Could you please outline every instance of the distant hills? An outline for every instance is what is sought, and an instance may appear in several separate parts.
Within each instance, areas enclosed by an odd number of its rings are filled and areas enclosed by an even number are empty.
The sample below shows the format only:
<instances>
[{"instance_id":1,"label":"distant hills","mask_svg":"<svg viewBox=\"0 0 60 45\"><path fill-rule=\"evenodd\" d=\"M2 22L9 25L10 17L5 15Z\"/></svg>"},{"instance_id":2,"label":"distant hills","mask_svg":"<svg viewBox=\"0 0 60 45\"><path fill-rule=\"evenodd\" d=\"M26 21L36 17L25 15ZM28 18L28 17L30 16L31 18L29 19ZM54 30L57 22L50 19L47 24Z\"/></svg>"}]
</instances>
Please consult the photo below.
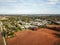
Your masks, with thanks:
<instances>
[{"instance_id":1,"label":"distant hills","mask_svg":"<svg viewBox=\"0 0 60 45\"><path fill-rule=\"evenodd\" d=\"M0 14L0 16L21 16L19 15L26 16L60 16L60 14Z\"/></svg>"}]
</instances>

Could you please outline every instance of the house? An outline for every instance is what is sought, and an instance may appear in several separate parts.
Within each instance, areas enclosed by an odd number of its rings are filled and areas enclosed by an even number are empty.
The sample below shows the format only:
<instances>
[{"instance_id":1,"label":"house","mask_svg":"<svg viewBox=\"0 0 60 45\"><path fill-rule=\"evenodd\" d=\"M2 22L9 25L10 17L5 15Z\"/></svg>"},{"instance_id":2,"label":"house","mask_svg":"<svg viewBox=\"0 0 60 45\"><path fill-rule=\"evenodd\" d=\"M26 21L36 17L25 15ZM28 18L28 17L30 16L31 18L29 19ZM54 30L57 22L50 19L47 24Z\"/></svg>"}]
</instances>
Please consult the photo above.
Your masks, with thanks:
<instances>
[{"instance_id":1,"label":"house","mask_svg":"<svg viewBox=\"0 0 60 45\"><path fill-rule=\"evenodd\" d=\"M31 21L31 24L36 26L40 26L43 25L42 20L38 19L33 20L35 21Z\"/></svg>"},{"instance_id":2,"label":"house","mask_svg":"<svg viewBox=\"0 0 60 45\"><path fill-rule=\"evenodd\" d=\"M25 29L26 28L22 25L21 24L21 29Z\"/></svg>"},{"instance_id":3,"label":"house","mask_svg":"<svg viewBox=\"0 0 60 45\"><path fill-rule=\"evenodd\" d=\"M60 24L60 21L56 21L56 23Z\"/></svg>"},{"instance_id":4,"label":"house","mask_svg":"<svg viewBox=\"0 0 60 45\"><path fill-rule=\"evenodd\" d=\"M44 20L41 22L45 25L48 25L50 22L46 20Z\"/></svg>"},{"instance_id":5,"label":"house","mask_svg":"<svg viewBox=\"0 0 60 45\"><path fill-rule=\"evenodd\" d=\"M39 19L35 19L34 22L41 22L43 20Z\"/></svg>"},{"instance_id":6,"label":"house","mask_svg":"<svg viewBox=\"0 0 60 45\"><path fill-rule=\"evenodd\" d=\"M41 22L33 22L33 25L38 26L45 25Z\"/></svg>"},{"instance_id":7,"label":"house","mask_svg":"<svg viewBox=\"0 0 60 45\"><path fill-rule=\"evenodd\" d=\"M29 28L31 26L30 23L26 23L24 26L25 28Z\"/></svg>"},{"instance_id":8,"label":"house","mask_svg":"<svg viewBox=\"0 0 60 45\"><path fill-rule=\"evenodd\" d=\"M60 25L60 21L54 21L54 24Z\"/></svg>"},{"instance_id":9,"label":"house","mask_svg":"<svg viewBox=\"0 0 60 45\"><path fill-rule=\"evenodd\" d=\"M25 23L25 22L20 20L20 21L17 22L21 25L24 25Z\"/></svg>"}]
</instances>

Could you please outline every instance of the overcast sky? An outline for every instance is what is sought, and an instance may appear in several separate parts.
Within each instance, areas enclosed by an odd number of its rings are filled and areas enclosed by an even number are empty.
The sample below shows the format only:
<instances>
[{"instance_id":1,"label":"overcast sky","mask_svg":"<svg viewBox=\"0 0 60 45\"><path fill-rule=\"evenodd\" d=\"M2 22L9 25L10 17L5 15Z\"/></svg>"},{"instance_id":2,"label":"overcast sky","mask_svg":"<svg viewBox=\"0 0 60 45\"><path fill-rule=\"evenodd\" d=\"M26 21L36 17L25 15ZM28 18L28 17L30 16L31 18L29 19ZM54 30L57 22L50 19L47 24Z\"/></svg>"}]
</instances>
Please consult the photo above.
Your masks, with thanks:
<instances>
[{"instance_id":1,"label":"overcast sky","mask_svg":"<svg viewBox=\"0 0 60 45\"><path fill-rule=\"evenodd\" d=\"M0 14L60 14L60 0L0 0Z\"/></svg>"}]
</instances>

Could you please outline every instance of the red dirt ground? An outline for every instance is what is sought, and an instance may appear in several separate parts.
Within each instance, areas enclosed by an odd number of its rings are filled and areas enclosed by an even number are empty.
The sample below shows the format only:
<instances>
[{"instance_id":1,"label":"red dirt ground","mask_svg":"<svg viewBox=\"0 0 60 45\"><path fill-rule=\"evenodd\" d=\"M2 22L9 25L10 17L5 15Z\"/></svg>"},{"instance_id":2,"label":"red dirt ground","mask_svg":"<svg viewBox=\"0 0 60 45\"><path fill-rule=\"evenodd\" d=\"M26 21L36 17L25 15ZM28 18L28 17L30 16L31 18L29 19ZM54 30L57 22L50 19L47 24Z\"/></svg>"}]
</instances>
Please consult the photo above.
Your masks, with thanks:
<instances>
[{"instance_id":1,"label":"red dirt ground","mask_svg":"<svg viewBox=\"0 0 60 45\"><path fill-rule=\"evenodd\" d=\"M60 27L60 25L46 25L49 27Z\"/></svg>"},{"instance_id":2,"label":"red dirt ground","mask_svg":"<svg viewBox=\"0 0 60 45\"><path fill-rule=\"evenodd\" d=\"M7 41L7 45L57 45L60 40L60 37L56 37L58 36L54 34L57 33L55 34L60 34L60 32L55 31L50 29L44 28L40 28L42 29L39 29L36 31L27 30L19 32L14 33L16 34L16 37L12 38L9 38L5 41Z\"/></svg>"}]
</instances>

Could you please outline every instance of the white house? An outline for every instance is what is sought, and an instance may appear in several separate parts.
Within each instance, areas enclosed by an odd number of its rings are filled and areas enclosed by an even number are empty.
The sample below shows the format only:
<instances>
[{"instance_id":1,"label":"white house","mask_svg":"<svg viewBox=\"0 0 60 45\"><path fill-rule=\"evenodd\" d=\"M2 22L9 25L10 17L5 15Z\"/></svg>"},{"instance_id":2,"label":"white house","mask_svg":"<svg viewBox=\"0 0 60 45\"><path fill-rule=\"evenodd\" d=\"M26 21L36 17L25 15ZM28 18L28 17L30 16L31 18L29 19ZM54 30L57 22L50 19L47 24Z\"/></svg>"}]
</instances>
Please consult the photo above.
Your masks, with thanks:
<instances>
[{"instance_id":1,"label":"white house","mask_svg":"<svg viewBox=\"0 0 60 45\"><path fill-rule=\"evenodd\" d=\"M41 22L43 20L39 19L35 19L34 22Z\"/></svg>"}]
</instances>

